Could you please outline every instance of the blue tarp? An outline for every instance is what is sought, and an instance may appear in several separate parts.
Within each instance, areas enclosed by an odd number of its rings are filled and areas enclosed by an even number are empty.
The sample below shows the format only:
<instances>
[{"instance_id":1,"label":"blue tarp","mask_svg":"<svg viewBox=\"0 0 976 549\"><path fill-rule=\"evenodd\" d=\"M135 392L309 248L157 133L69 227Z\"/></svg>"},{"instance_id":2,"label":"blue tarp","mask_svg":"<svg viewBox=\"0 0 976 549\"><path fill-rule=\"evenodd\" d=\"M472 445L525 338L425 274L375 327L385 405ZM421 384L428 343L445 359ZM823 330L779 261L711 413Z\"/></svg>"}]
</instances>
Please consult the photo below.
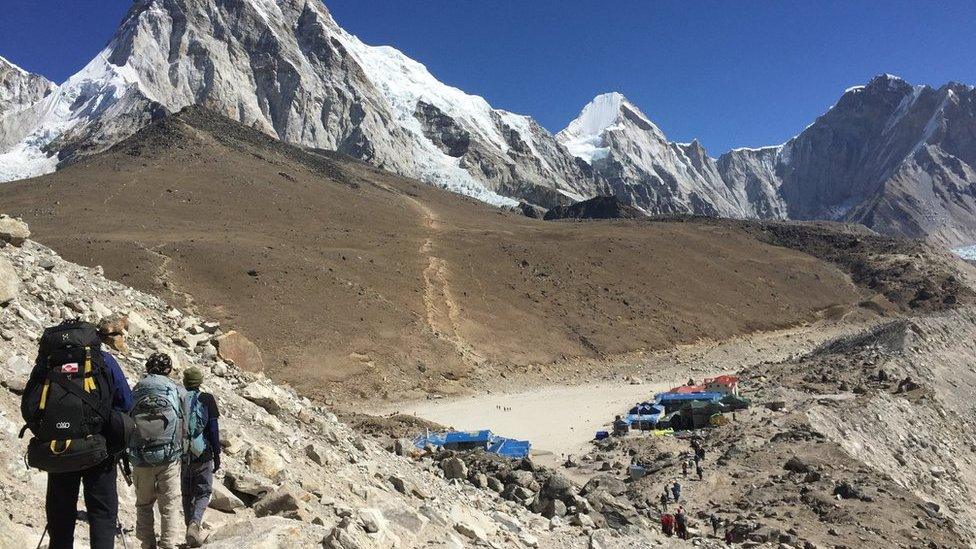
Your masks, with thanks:
<instances>
[{"instance_id":1,"label":"blue tarp","mask_svg":"<svg viewBox=\"0 0 976 549\"><path fill-rule=\"evenodd\" d=\"M718 392L703 392L681 393L668 392L655 395L655 403L663 406L667 414L680 409L683 404L696 401L707 402L717 402L722 398L723 394Z\"/></svg>"},{"instance_id":2,"label":"blue tarp","mask_svg":"<svg viewBox=\"0 0 976 549\"><path fill-rule=\"evenodd\" d=\"M417 448L423 448L429 445L448 449L467 450L480 448L486 451L517 460L529 456L531 448L530 442L502 437L494 434L489 430L480 430L478 431L450 431L442 433L434 433L422 434L415 439L414 443Z\"/></svg>"}]
</instances>

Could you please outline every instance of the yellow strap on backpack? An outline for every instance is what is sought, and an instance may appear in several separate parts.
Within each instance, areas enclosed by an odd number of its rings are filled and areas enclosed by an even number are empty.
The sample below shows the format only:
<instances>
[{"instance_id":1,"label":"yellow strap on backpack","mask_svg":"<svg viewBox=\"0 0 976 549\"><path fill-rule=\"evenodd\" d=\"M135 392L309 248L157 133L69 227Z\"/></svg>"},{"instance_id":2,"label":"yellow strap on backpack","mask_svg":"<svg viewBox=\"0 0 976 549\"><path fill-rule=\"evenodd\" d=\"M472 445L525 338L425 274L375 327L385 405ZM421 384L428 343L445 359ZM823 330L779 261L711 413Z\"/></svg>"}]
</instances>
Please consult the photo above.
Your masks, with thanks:
<instances>
[{"instance_id":1,"label":"yellow strap on backpack","mask_svg":"<svg viewBox=\"0 0 976 549\"><path fill-rule=\"evenodd\" d=\"M87 392L91 392L96 389L94 379L91 374L92 367L91 348L86 346L86 354L84 368L84 390Z\"/></svg>"},{"instance_id":2,"label":"yellow strap on backpack","mask_svg":"<svg viewBox=\"0 0 976 549\"><path fill-rule=\"evenodd\" d=\"M64 446L62 450L58 451L56 447L58 441L52 440L50 444L50 449L53 455L58 455L62 454L67 451L70 446L71 440L69 439L64 441Z\"/></svg>"},{"instance_id":3,"label":"yellow strap on backpack","mask_svg":"<svg viewBox=\"0 0 976 549\"><path fill-rule=\"evenodd\" d=\"M45 409L46 401L50 382L45 380L42 390L39 407L41 410Z\"/></svg>"}]
</instances>

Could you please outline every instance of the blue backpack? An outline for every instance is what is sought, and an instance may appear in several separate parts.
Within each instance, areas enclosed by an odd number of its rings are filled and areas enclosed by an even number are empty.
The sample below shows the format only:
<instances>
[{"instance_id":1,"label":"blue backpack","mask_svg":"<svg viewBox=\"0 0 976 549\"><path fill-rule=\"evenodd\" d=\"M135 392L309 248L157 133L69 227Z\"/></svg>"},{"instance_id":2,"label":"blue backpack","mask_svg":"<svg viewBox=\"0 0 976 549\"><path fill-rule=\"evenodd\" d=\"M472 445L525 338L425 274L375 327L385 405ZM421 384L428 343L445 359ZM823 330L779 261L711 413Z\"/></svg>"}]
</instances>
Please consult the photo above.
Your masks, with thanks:
<instances>
[{"instance_id":1,"label":"blue backpack","mask_svg":"<svg viewBox=\"0 0 976 549\"><path fill-rule=\"evenodd\" d=\"M192 391L187 391L186 397L187 403L187 426L188 448L190 456L194 458L200 457L207 449L207 444L205 436L205 431L208 420L208 412L200 401L200 393L197 389Z\"/></svg>"},{"instance_id":2,"label":"blue backpack","mask_svg":"<svg viewBox=\"0 0 976 549\"><path fill-rule=\"evenodd\" d=\"M133 399L134 405L130 413L136 427L135 434L130 441L129 450L132 464L136 466L156 466L174 462L182 457L184 448L184 409L179 389L174 382L162 375L147 375L133 388Z\"/></svg>"}]
</instances>

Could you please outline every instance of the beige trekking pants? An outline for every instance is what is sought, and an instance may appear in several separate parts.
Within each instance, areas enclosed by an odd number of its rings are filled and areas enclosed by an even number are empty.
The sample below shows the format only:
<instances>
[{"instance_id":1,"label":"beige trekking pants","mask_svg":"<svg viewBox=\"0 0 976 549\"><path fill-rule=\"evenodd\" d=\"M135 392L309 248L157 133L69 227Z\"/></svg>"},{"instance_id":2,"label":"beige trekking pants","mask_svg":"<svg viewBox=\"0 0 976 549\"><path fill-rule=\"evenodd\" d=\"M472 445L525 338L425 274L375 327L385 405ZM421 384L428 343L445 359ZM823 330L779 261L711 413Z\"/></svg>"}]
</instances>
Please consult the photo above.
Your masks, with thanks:
<instances>
[{"instance_id":1,"label":"beige trekking pants","mask_svg":"<svg viewBox=\"0 0 976 549\"><path fill-rule=\"evenodd\" d=\"M180 479L181 465L179 459L169 464L152 467L133 467L133 481L136 492L136 535L143 549L176 549L181 540L182 511L181 506L181 483ZM154 527L154 506L157 502L161 518L161 529L159 543L156 542Z\"/></svg>"}]
</instances>

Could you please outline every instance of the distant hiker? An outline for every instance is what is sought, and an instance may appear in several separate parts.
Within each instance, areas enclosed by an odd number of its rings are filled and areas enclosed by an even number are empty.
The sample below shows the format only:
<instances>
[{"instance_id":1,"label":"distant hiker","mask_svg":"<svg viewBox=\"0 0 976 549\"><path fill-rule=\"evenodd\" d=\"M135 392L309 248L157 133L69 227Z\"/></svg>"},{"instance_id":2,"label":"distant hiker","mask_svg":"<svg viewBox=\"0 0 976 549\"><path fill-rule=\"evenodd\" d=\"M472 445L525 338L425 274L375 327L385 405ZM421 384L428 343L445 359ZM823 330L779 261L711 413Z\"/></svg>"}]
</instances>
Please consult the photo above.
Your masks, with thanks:
<instances>
[{"instance_id":1,"label":"distant hiker","mask_svg":"<svg viewBox=\"0 0 976 549\"><path fill-rule=\"evenodd\" d=\"M662 511L666 511L668 506L669 498L669 496L666 489L665 492L661 494L660 498L660 502L662 509Z\"/></svg>"},{"instance_id":2,"label":"distant hiker","mask_svg":"<svg viewBox=\"0 0 976 549\"><path fill-rule=\"evenodd\" d=\"M734 540L733 532L728 521L726 521L725 523L724 540L726 544L732 544Z\"/></svg>"},{"instance_id":3,"label":"distant hiker","mask_svg":"<svg viewBox=\"0 0 976 549\"><path fill-rule=\"evenodd\" d=\"M629 432L630 426L628 422L622 419L621 415L616 415L613 424L613 431L616 436L624 436Z\"/></svg>"},{"instance_id":4,"label":"distant hiker","mask_svg":"<svg viewBox=\"0 0 976 549\"><path fill-rule=\"evenodd\" d=\"M682 474L684 478L687 478L689 465L687 460L682 460L681 464L682 466Z\"/></svg>"},{"instance_id":5,"label":"distant hiker","mask_svg":"<svg viewBox=\"0 0 976 549\"><path fill-rule=\"evenodd\" d=\"M710 515L710 521L711 527L713 531L713 535L718 538L718 531L721 524L721 519L714 513Z\"/></svg>"},{"instance_id":6,"label":"distant hiker","mask_svg":"<svg viewBox=\"0 0 976 549\"><path fill-rule=\"evenodd\" d=\"M675 528L675 519L673 515L665 513L661 517L661 521L662 533L670 538L674 534Z\"/></svg>"},{"instance_id":7,"label":"distant hiker","mask_svg":"<svg viewBox=\"0 0 976 549\"><path fill-rule=\"evenodd\" d=\"M26 426L34 435L28 446L27 459L29 466L48 472L45 508L51 549L70 549L73 545L79 490L83 484L92 549L113 549L118 516L117 463L126 445L127 426L131 425L124 416L132 404L130 388L115 358L103 350L95 326L74 319L45 330L40 341L38 355L22 395L21 410Z\"/></svg>"},{"instance_id":8,"label":"distant hiker","mask_svg":"<svg viewBox=\"0 0 976 549\"><path fill-rule=\"evenodd\" d=\"M678 481L675 481L671 488L671 492L673 496L673 498L676 503L680 501L681 487Z\"/></svg>"},{"instance_id":9,"label":"distant hiker","mask_svg":"<svg viewBox=\"0 0 976 549\"><path fill-rule=\"evenodd\" d=\"M696 473L700 481L703 480L703 469L701 465L702 464L696 464Z\"/></svg>"},{"instance_id":10,"label":"distant hiker","mask_svg":"<svg viewBox=\"0 0 976 549\"><path fill-rule=\"evenodd\" d=\"M700 446L698 446L695 451L695 455L697 459L697 461L704 461L706 453L704 447Z\"/></svg>"},{"instance_id":11,"label":"distant hiker","mask_svg":"<svg viewBox=\"0 0 976 549\"><path fill-rule=\"evenodd\" d=\"M687 518L683 508L679 506L675 516L676 532L678 537L685 540L688 539Z\"/></svg>"},{"instance_id":12,"label":"distant hiker","mask_svg":"<svg viewBox=\"0 0 976 549\"><path fill-rule=\"evenodd\" d=\"M133 390L133 406L131 415L136 425L136 433L129 448L136 493L136 535L144 549L175 549L179 544L180 484L181 460L183 456L185 439L184 390L168 377L173 370L170 356L158 353L149 357L146 363L147 374L139 381ZM160 537L157 544L154 523L154 505L158 505L161 521Z\"/></svg>"},{"instance_id":13,"label":"distant hiker","mask_svg":"<svg viewBox=\"0 0 976 549\"><path fill-rule=\"evenodd\" d=\"M220 469L219 411L214 396L200 390L203 380L203 373L199 368L191 367L184 372L183 383L186 390L187 427L188 449L182 467L182 497L184 517L187 527L186 542L189 547L200 547L205 540L201 527L203 515L210 501L213 483L213 473Z\"/></svg>"}]
</instances>

